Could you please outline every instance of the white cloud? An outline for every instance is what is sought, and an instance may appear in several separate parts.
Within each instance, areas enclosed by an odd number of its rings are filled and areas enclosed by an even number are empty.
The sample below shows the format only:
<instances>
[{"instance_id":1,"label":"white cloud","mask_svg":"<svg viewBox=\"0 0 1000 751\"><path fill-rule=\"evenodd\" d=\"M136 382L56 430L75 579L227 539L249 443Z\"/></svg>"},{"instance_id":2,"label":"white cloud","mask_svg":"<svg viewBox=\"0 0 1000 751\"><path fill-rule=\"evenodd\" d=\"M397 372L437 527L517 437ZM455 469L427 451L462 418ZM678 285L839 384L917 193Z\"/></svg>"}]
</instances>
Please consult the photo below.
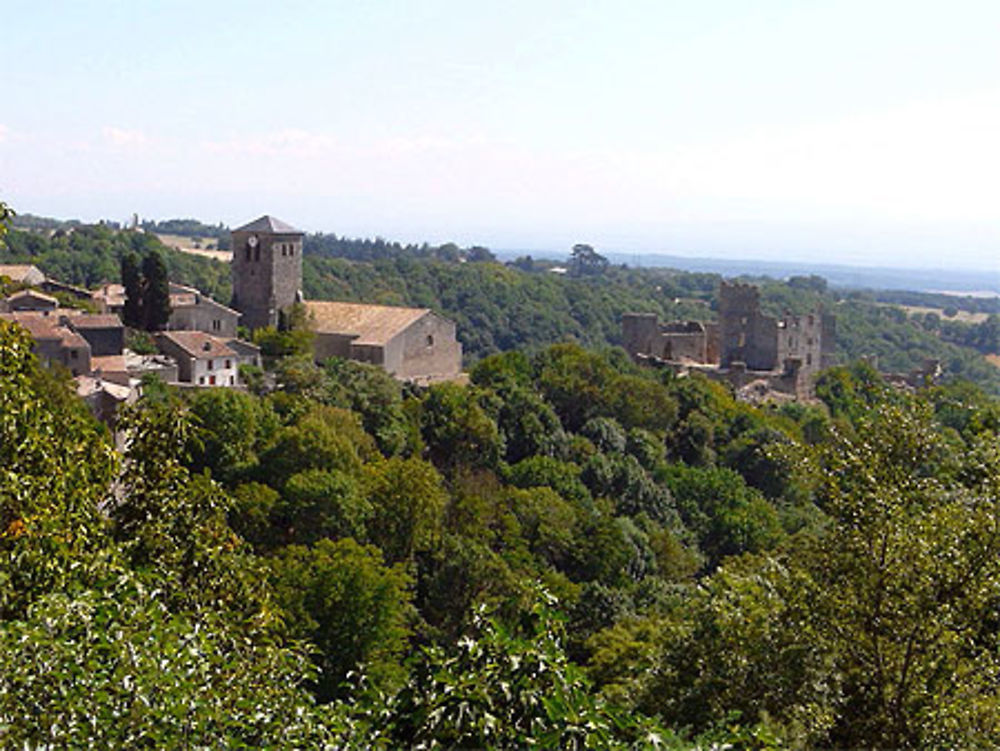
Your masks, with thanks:
<instances>
[{"instance_id":1,"label":"white cloud","mask_svg":"<svg viewBox=\"0 0 1000 751\"><path fill-rule=\"evenodd\" d=\"M136 149L146 147L149 143L149 139L142 131L122 128L111 126L106 126L102 128L102 135L106 143L117 148Z\"/></svg>"},{"instance_id":2,"label":"white cloud","mask_svg":"<svg viewBox=\"0 0 1000 751\"><path fill-rule=\"evenodd\" d=\"M223 141L210 141L203 144L204 148L212 153L225 154L303 158L319 158L337 154L339 147L338 139L330 135L293 128L287 128L274 132L233 138Z\"/></svg>"}]
</instances>

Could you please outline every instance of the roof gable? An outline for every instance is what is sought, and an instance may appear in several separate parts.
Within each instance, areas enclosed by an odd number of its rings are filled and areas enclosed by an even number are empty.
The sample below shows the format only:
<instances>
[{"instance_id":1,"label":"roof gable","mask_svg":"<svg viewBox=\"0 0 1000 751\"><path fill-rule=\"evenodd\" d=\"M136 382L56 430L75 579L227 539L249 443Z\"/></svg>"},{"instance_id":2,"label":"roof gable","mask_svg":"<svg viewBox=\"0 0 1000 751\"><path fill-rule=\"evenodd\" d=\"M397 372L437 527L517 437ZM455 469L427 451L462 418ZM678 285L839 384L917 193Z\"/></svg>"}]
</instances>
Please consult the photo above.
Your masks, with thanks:
<instances>
[{"instance_id":1,"label":"roof gable","mask_svg":"<svg viewBox=\"0 0 1000 751\"><path fill-rule=\"evenodd\" d=\"M45 276L36 266L29 264L0 264L0 275L8 278L15 282L37 284L44 280Z\"/></svg>"},{"instance_id":2,"label":"roof gable","mask_svg":"<svg viewBox=\"0 0 1000 751\"><path fill-rule=\"evenodd\" d=\"M221 339L199 331L162 331L158 336L171 342L187 354L198 359L206 359L216 357L232 357L237 354Z\"/></svg>"},{"instance_id":3,"label":"roof gable","mask_svg":"<svg viewBox=\"0 0 1000 751\"><path fill-rule=\"evenodd\" d=\"M303 234L301 231L283 221L269 215L265 215L243 226L232 231L235 232L256 232L278 234Z\"/></svg>"},{"instance_id":4,"label":"roof gable","mask_svg":"<svg viewBox=\"0 0 1000 751\"><path fill-rule=\"evenodd\" d=\"M54 297L32 289L26 289L14 293L7 297L8 301L31 300L36 300L58 305L58 300Z\"/></svg>"}]
</instances>

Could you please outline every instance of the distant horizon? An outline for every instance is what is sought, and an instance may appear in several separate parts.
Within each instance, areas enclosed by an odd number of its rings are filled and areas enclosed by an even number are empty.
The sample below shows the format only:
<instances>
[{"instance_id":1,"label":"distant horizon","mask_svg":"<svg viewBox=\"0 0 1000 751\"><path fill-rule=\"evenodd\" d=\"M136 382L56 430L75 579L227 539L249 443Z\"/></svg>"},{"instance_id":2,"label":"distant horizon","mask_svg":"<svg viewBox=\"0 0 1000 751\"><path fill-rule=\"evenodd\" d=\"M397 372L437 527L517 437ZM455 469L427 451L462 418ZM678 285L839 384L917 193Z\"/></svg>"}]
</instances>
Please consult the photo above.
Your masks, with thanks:
<instances>
[{"instance_id":1,"label":"distant horizon","mask_svg":"<svg viewBox=\"0 0 1000 751\"><path fill-rule=\"evenodd\" d=\"M308 230L331 229L346 236L387 236L505 248L569 249L577 241L620 252L822 262L895 268L969 268L1000 275L1000 220L993 177L1000 172L1000 60L994 48L1000 5L986 0L957 0L947 5L907 0L713 2L512 0L501 5L432 0L417 4L380 3L276 4L254 0L203 2L82 0L53 12L44 4L22 4L9 14L0 67L9 73L0 89L0 199L18 210L67 216L220 216L227 224L267 211Z\"/></svg>"},{"instance_id":2,"label":"distant horizon","mask_svg":"<svg viewBox=\"0 0 1000 751\"><path fill-rule=\"evenodd\" d=\"M771 258L748 255L708 255L696 253L617 250L613 248L594 247L613 263L638 268L676 268L680 270L739 275L756 275L780 277L814 274L825 277L831 285L859 289L904 289L962 296L1000 296L1000 273L990 269L955 266L948 268L816 261L798 257ZM461 247L486 246L499 260L508 261L524 256L559 264L568 260L573 245L564 248L507 248L480 241L455 243ZM380 233L361 236L328 230L306 229L291 221L292 225L308 233L332 234L349 239L379 239L402 245L439 245L456 240L448 239L433 242L423 239L403 239ZM222 220L210 221L194 216L153 217L140 215L139 220L159 223L174 220L192 220L209 227L223 226L231 229L258 218L259 214L234 223ZM105 221L127 226L129 219L65 217L25 210L17 215L64 222L78 221L86 225ZM950 281L954 288L946 288Z\"/></svg>"},{"instance_id":3,"label":"distant horizon","mask_svg":"<svg viewBox=\"0 0 1000 751\"><path fill-rule=\"evenodd\" d=\"M221 219L210 221L194 215L153 217L135 212L141 221L164 222L174 220L192 220L211 227L222 225L230 229L240 226L265 214L287 221L298 229L309 234L329 234L352 239L379 239L403 245L440 245L451 242L462 247L483 246L498 256L502 255L508 260L527 255L539 260L562 261L568 258L574 244L585 243L594 247L597 252L608 257L614 257L614 262L640 267L649 265L640 262L647 259L663 258L690 261L725 261L766 266L806 266L818 268L847 269L896 270L924 272L941 269L940 265L926 264L887 263L877 256L850 261L810 259L807 255L763 255L751 252L717 250L709 253L686 249L657 250L645 249L625 249L601 246L583 239L574 241L563 248L553 246L509 247L479 239L458 239L444 235L440 238L402 238L383 232L358 234L329 229L315 229L273 212L257 213L234 222ZM29 216L63 222L78 221L85 224L95 224L104 221L126 226L132 218L118 219L111 216L56 216L50 213L17 210L18 216ZM951 266L949 270L967 273L985 273L1000 291L1000 258L992 258L990 266ZM638 259L640 263L630 263L629 258Z\"/></svg>"}]
</instances>

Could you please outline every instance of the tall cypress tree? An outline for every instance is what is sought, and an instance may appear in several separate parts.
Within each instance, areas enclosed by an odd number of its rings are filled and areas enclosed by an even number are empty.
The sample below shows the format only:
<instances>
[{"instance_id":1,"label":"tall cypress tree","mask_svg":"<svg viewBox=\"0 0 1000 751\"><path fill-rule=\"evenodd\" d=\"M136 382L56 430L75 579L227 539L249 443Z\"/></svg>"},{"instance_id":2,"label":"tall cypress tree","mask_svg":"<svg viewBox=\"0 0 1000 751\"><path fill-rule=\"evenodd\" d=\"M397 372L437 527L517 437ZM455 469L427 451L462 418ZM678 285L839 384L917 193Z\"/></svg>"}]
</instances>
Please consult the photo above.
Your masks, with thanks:
<instances>
[{"instance_id":1,"label":"tall cypress tree","mask_svg":"<svg viewBox=\"0 0 1000 751\"><path fill-rule=\"evenodd\" d=\"M143 280L142 310L146 331L159 331L165 328L171 314L168 273L166 266L161 256L157 251L153 250L144 258L142 266Z\"/></svg>"},{"instance_id":2,"label":"tall cypress tree","mask_svg":"<svg viewBox=\"0 0 1000 751\"><path fill-rule=\"evenodd\" d=\"M140 271L138 259L134 252L129 252L122 256L120 263L121 275L121 281L125 291L125 301L123 313L125 325L134 328L144 328L143 303L143 282Z\"/></svg>"}]
</instances>

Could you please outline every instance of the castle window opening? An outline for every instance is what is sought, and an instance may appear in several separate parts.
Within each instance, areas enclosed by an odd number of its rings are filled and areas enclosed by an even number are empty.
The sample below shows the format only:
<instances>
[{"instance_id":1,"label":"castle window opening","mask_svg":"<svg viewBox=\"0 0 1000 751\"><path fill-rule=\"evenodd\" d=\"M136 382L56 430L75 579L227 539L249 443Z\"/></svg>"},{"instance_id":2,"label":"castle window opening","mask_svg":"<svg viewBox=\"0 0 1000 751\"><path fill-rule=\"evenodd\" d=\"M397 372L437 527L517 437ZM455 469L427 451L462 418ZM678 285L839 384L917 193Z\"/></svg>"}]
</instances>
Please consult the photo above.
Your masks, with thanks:
<instances>
[{"instance_id":1,"label":"castle window opening","mask_svg":"<svg viewBox=\"0 0 1000 751\"><path fill-rule=\"evenodd\" d=\"M426 340L426 346L431 347L432 347L434 343L434 339L432 335L427 335Z\"/></svg>"}]
</instances>

